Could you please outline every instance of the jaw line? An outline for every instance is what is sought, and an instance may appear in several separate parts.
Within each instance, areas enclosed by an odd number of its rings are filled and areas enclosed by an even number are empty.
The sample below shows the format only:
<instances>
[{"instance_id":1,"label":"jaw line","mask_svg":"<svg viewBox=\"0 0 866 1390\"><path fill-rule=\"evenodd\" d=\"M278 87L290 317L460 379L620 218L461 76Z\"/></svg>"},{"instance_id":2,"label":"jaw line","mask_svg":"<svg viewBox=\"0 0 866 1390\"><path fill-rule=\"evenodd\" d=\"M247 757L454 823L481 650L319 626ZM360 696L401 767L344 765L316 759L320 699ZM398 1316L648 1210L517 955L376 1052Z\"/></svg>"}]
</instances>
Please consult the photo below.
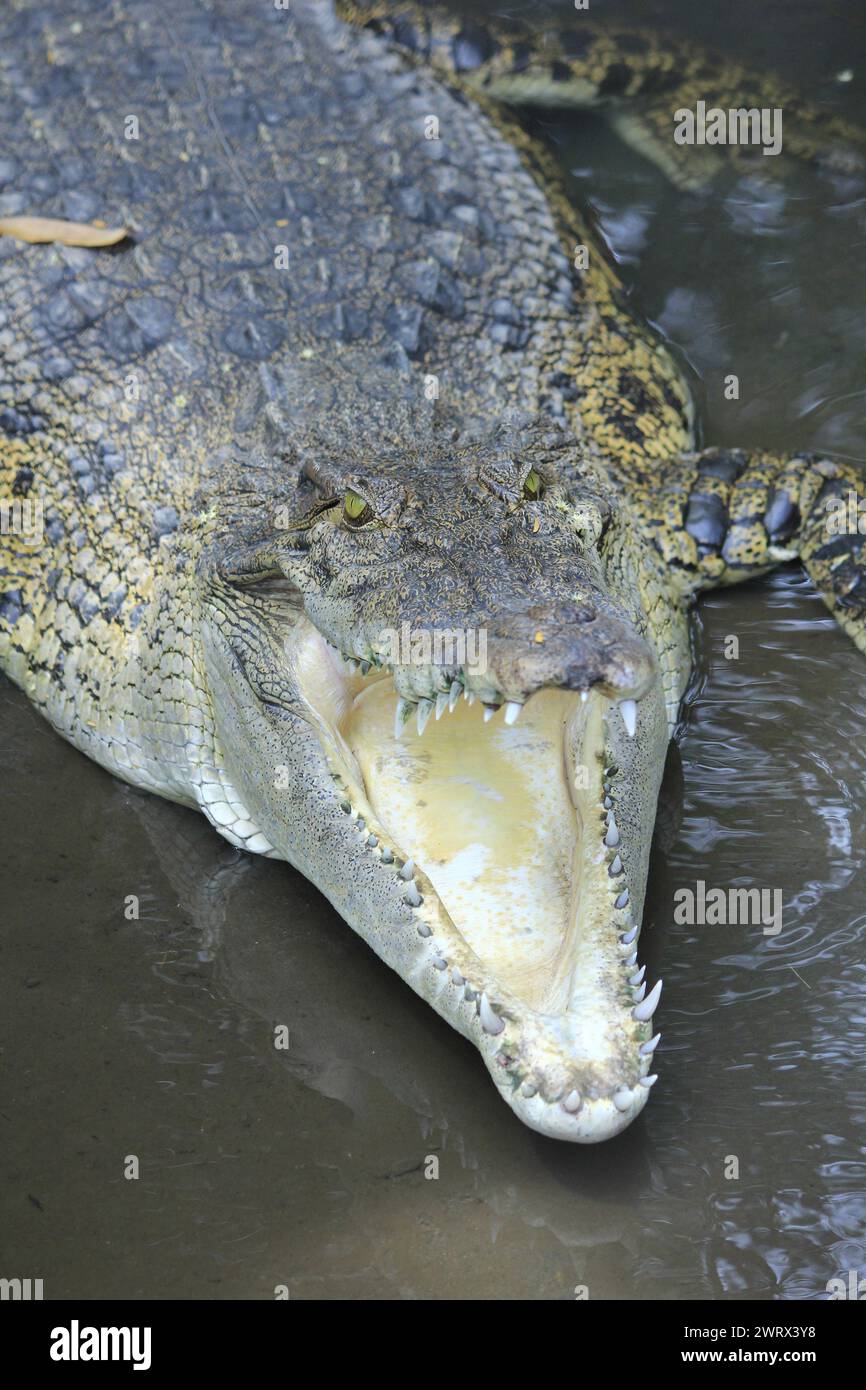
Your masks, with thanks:
<instances>
[{"instance_id":1,"label":"jaw line","mask_svg":"<svg viewBox=\"0 0 866 1390\"><path fill-rule=\"evenodd\" d=\"M397 697L388 668L350 674L340 655L307 619L300 621L287 649L308 720L322 748L332 778L328 793L341 808L347 833L363 848L373 870L401 894L417 937L417 963L401 973L409 984L476 1045L508 1104L529 1127L549 1136L575 1142L595 1142L618 1134L640 1113L649 1096L655 1042L650 1035L658 988L649 992L637 964L638 924L632 916L632 900L642 896L642 884L630 884L628 848L616 837L617 771L605 769L606 720L623 718L612 701L594 691L585 702L574 692L539 692L527 703L531 711L541 710L545 694L569 701L570 714L562 724L562 763L574 814L574 868L569 919L545 997L530 1004L470 942L471 932L450 914L430 875L441 878L432 865L419 862L394 819L376 808L376 782L365 778L351 738L353 714L371 690L396 708ZM479 708L467 712L476 718L478 741L506 736L502 713L487 725ZM429 717L420 745L431 749L454 716L445 708L440 723ZM578 787L575 773L583 762L587 784ZM356 928L379 951L377 941L358 924ZM633 723L630 709L623 722Z\"/></svg>"}]
</instances>

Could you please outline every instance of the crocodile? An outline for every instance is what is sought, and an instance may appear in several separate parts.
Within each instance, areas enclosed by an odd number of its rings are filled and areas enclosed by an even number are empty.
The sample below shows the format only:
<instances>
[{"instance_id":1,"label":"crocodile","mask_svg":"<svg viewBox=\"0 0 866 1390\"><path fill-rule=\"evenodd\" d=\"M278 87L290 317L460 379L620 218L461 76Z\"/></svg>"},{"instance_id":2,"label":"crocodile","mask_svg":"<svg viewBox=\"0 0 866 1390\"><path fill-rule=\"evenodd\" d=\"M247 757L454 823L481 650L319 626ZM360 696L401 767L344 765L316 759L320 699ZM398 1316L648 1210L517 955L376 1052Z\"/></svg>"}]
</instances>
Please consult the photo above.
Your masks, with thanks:
<instances>
[{"instance_id":1,"label":"crocodile","mask_svg":"<svg viewBox=\"0 0 866 1390\"><path fill-rule=\"evenodd\" d=\"M386 963L477 1049L507 1104L531 1128L561 1141L594 1142L620 1133L642 1110L653 1087L660 980L650 987L637 956L658 788L691 667L689 611L699 593L798 559L857 646L866 649L866 576L857 527L831 535L827 518L859 485L855 466L825 456L701 446L687 383L670 346L635 317L602 240L565 195L551 157L520 121L521 105L595 106L682 185L704 180L717 151L678 149L668 137L672 109L735 91L785 109L788 153L846 170L862 168L862 143L837 118L674 39L587 27L581 15L557 32L467 24L434 6L234 0L74 0L59 11L12 0L0 18L0 218L35 216L127 227L129 236L103 248L0 237L0 663L60 734L120 779L200 811L233 846L295 865Z\"/></svg>"}]
</instances>

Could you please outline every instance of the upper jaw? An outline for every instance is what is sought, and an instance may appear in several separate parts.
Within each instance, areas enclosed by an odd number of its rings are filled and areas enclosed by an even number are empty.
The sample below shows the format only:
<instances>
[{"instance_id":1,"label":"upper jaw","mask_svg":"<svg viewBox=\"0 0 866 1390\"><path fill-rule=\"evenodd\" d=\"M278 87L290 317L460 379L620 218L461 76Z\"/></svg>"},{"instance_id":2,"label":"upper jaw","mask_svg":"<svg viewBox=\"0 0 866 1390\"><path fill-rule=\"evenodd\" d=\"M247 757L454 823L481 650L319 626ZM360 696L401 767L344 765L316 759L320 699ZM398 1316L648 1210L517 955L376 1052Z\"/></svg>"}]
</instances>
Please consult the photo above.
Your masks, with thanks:
<instances>
[{"instance_id":1,"label":"upper jaw","mask_svg":"<svg viewBox=\"0 0 866 1390\"><path fill-rule=\"evenodd\" d=\"M371 877L372 914L356 893L343 900L324 881L321 885L351 923L456 1028L474 1041L508 1104L531 1127L552 1137L585 1143L607 1138L625 1128L645 1105L652 1082L652 1019L661 985L649 991L637 962L637 939L658 781L634 778L635 748L642 747L642 760L661 774L667 733L657 687L619 703L598 690L569 696L569 714L562 726L562 766L575 817L575 853L571 883L574 912L547 990L530 1002L471 943L462 921L453 918L434 884L435 869L414 856L403 827L377 808L376 785L367 786L352 738L352 711L369 685L391 679L386 668L346 670L345 661L311 626L303 623L294 657L300 692L329 766L332 795L355 860L360 849ZM385 758L399 747L424 759L424 747L462 711L464 719L474 691L471 679L457 689L442 676L439 701L419 697L407 726L395 692L392 697L397 726L383 737ZM511 739L534 718L540 702L523 712L520 702L508 702L488 731L476 709L477 738ZM395 953L382 942L395 932L412 934ZM646 743L659 743L658 757L646 759Z\"/></svg>"}]
</instances>

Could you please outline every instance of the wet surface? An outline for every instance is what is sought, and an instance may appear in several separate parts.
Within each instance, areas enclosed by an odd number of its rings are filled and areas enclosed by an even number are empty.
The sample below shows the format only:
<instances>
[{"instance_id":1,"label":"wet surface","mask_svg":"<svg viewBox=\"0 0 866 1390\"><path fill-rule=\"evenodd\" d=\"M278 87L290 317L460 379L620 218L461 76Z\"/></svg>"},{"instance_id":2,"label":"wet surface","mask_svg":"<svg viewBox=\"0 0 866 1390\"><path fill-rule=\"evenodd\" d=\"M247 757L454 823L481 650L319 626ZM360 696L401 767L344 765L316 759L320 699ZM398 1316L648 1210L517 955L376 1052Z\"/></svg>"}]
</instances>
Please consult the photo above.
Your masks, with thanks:
<instances>
[{"instance_id":1,"label":"wet surface","mask_svg":"<svg viewBox=\"0 0 866 1390\"><path fill-rule=\"evenodd\" d=\"M195 815L121 785L55 737L7 682L0 687L2 923L3 1165L2 1274L45 1279L45 1297L272 1297L281 1284L296 1298L570 1298L584 1284L593 1298L824 1298L829 1277L866 1266L866 895L866 665L796 568L703 601L695 627L696 677L683 719L681 804L664 810L665 840L654 855L641 951L650 979L664 975L657 1085L645 1113L625 1135L595 1150L558 1145L524 1130L500 1101L475 1053L375 959L310 886L286 866L237 856ZM824 448L863 460L866 189L801 173L780 192L737 183L698 198L676 192L594 120L547 122L578 195L591 198L641 309L667 330L698 377L704 439L715 443ZM727 6L688 31L773 66L866 119L866 27L852 8L771 4ZM783 931L770 937L755 926L677 924L674 894L697 883L782 892ZM641 6L645 21L676 26L685 4ZM725 401L721 382L730 371L740 376L740 400ZM856 76L842 100L832 75L849 67ZM128 894L140 899L140 920L125 919ZM141 1167L137 1182L123 1176L133 1154ZM288 1050L273 1046L278 1027L288 1028Z\"/></svg>"}]
</instances>

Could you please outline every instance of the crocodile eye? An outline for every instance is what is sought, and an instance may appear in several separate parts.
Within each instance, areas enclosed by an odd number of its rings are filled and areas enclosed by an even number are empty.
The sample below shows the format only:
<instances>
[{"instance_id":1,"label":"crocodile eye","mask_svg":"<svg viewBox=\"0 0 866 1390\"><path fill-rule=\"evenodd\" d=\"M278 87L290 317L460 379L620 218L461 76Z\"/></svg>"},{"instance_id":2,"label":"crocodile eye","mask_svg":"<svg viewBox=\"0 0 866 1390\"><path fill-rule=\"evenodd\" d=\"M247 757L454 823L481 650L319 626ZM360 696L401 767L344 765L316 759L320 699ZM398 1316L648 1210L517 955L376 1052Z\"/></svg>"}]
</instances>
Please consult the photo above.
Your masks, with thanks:
<instances>
[{"instance_id":1,"label":"crocodile eye","mask_svg":"<svg viewBox=\"0 0 866 1390\"><path fill-rule=\"evenodd\" d=\"M537 500L542 494L544 489L542 480L537 471L533 467L530 471L524 481L523 490L524 497L531 500Z\"/></svg>"},{"instance_id":2,"label":"crocodile eye","mask_svg":"<svg viewBox=\"0 0 866 1390\"><path fill-rule=\"evenodd\" d=\"M355 528L362 526L372 519L372 510L364 498L351 489L347 489L344 496L342 512L343 518L348 525Z\"/></svg>"}]
</instances>

